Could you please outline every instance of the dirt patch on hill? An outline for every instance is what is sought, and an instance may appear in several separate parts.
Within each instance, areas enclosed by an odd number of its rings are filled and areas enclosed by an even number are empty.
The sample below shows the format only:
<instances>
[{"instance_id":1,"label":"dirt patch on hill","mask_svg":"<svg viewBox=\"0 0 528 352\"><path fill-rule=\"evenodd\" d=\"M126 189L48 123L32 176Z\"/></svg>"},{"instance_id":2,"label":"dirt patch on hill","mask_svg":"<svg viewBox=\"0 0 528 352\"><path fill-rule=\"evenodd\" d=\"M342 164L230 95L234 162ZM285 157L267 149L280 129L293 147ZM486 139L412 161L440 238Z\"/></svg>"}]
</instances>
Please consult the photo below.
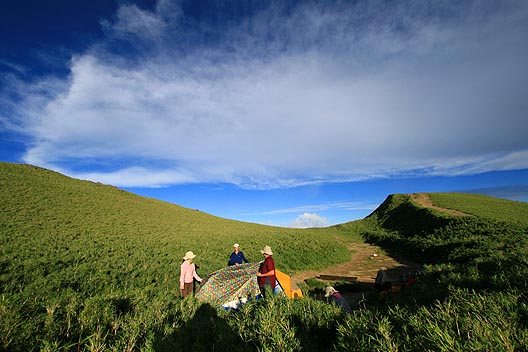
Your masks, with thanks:
<instances>
[{"instance_id":1,"label":"dirt patch on hill","mask_svg":"<svg viewBox=\"0 0 528 352\"><path fill-rule=\"evenodd\" d=\"M310 278L316 278L331 285L344 280L325 280L321 279L321 275L341 276L343 277L356 278L358 283L368 283L361 292L341 292L344 296L353 307L358 306L363 299L371 292L375 292L374 283L377 273L382 267L386 268L390 281L394 283L400 282L403 276L409 277L413 275L421 266L415 263L402 259L395 258L385 254L379 247L366 243L354 243L348 245L348 249L352 251L350 261L320 270L313 270L300 272L292 276L293 281L297 284L301 283ZM315 297L319 299L325 299L322 297Z\"/></svg>"},{"instance_id":2,"label":"dirt patch on hill","mask_svg":"<svg viewBox=\"0 0 528 352\"><path fill-rule=\"evenodd\" d=\"M373 283L376 277L377 271L383 267L387 268L391 280L399 280L402 275L406 275L411 272L415 272L419 267L419 265L406 260L392 257L387 255L378 247L365 243L354 243L347 246L352 252L350 261L320 270L303 271L292 276L293 280L298 283L310 278L316 278L322 275L326 275L350 277L356 277L359 282ZM424 193L416 193L410 195L411 199L421 206L458 216L469 216L471 215L458 211L439 207L434 205L428 194Z\"/></svg>"},{"instance_id":3,"label":"dirt patch on hill","mask_svg":"<svg viewBox=\"0 0 528 352\"><path fill-rule=\"evenodd\" d=\"M388 273L391 280L398 280L401 275L405 275L416 270L420 266L407 260L394 258L387 255L378 247L367 243L356 243L348 245L348 249L352 251L351 257L350 261L320 270L314 270L299 272L291 277L296 283L300 283L309 278L318 278L322 275L326 275L350 277L355 277L359 282L370 283L374 283L377 272L383 267L387 268Z\"/></svg>"},{"instance_id":4,"label":"dirt patch on hill","mask_svg":"<svg viewBox=\"0 0 528 352\"><path fill-rule=\"evenodd\" d=\"M344 263L320 270L312 270L300 272L292 276L293 281L298 284L310 278L319 278L323 275L357 278L357 282L373 284L377 273L382 267L386 268L389 275L389 279L393 282L397 282L401 280L403 276L407 276L412 275L422 267L420 265L404 259L392 257L384 253L382 249L376 246L366 243L353 243L346 245L352 254L350 260ZM428 194L423 193L410 194L411 199L421 206L433 209L456 216L471 216L469 214L454 210L439 207L434 205ZM358 293L350 294L347 298L353 302L357 302L364 293ZM336 281L328 280L323 280L331 284Z\"/></svg>"},{"instance_id":5,"label":"dirt patch on hill","mask_svg":"<svg viewBox=\"0 0 528 352\"><path fill-rule=\"evenodd\" d=\"M424 207L433 209L446 213L457 216L469 216L471 215L460 211L444 208L439 207L434 205L433 201L430 198L428 194L424 193L415 193L410 195L411 199L420 205Z\"/></svg>"}]
</instances>

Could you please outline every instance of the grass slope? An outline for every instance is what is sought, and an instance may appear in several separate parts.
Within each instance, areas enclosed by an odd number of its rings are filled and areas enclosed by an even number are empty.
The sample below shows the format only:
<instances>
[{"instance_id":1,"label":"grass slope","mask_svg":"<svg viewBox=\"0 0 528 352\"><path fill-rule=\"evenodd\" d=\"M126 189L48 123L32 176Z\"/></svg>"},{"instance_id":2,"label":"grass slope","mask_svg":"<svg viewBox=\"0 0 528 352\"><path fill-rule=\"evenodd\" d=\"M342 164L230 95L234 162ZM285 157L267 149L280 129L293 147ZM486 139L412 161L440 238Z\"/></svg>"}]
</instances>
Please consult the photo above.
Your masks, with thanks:
<instances>
[{"instance_id":1,"label":"grass slope","mask_svg":"<svg viewBox=\"0 0 528 352\"><path fill-rule=\"evenodd\" d=\"M287 273L302 269L316 269L350 259L350 251L335 241L340 232L333 229L288 229L228 220L154 199L138 196L111 186L73 179L51 171L28 165L0 163L0 283L2 298L0 302L0 348L27 349L42 345L43 336L68 336L67 341L90 337L104 326L119 324L125 326L136 314L153 316L155 307L148 304L159 299L161 305L171 305L179 296L179 267L183 256L188 249L194 251L201 276L225 266L235 242L241 243L247 258L252 261L262 260L261 250L267 243L273 248L277 267ZM147 319L154 328L157 323Z\"/></svg>"},{"instance_id":2,"label":"grass slope","mask_svg":"<svg viewBox=\"0 0 528 352\"><path fill-rule=\"evenodd\" d=\"M403 295L394 297L380 310L369 308L343 328L358 332L373 331L374 341L358 341L366 347L359 350L368 350L368 344L382 343L385 350L453 350L486 350L503 351L526 350L528 346L528 299L526 295L528 288L528 204L483 196L454 193L428 193L434 206L461 211L472 216L458 216L422 206L412 200L409 195L398 194L389 196L383 204L364 220L371 224L363 232L364 239L371 242L425 264L425 274L419 277L418 284ZM357 325L363 318L371 324L378 324L378 329L358 329ZM384 316L386 319L364 318L370 314ZM353 334L345 333L346 338L354 340ZM345 346L354 347L351 342Z\"/></svg>"},{"instance_id":3,"label":"grass slope","mask_svg":"<svg viewBox=\"0 0 528 352\"><path fill-rule=\"evenodd\" d=\"M422 206L413 201L409 195L398 194L389 196L365 221L371 222L371 228L362 233L367 240L404 253L408 257L424 263L455 262L475 261L477 257L483 259L493 257L507 258L508 255L523 255L528 248L527 238L528 224L528 204L482 196L478 196L455 193L428 193L429 197L433 200L435 206L462 211L473 216L457 216Z\"/></svg>"},{"instance_id":4,"label":"grass slope","mask_svg":"<svg viewBox=\"0 0 528 352\"><path fill-rule=\"evenodd\" d=\"M475 194L453 193L427 193L436 206L444 208L456 210L482 218L528 226L528 203L496 198L488 196Z\"/></svg>"},{"instance_id":5,"label":"grass slope","mask_svg":"<svg viewBox=\"0 0 528 352\"><path fill-rule=\"evenodd\" d=\"M170 351L188 349L200 350L237 351L452 350L525 350L528 345L528 231L526 205L488 198L468 198L460 194L429 194L436 206L461 210L474 216L457 217L420 206L407 195L392 195L366 219L323 229L294 230L232 221L129 193L110 186L72 179L50 171L26 165L0 163L0 349L7 351L33 350L52 351ZM240 242L251 261L260 259L259 249L268 243L273 247L278 267L285 270L314 269L346 260L351 256L345 245L351 241L359 241L358 234L369 241L425 264L425 272L409 290L382 298L377 293L367 297L352 315L346 314L338 308L313 299L290 300L278 297L252 302L238 314L223 312L192 298L180 299L177 280L181 258L186 250L195 250L202 275L225 265L233 242Z\"/></svg>"},{"instance_id":6,"label":"grass slope","mask_svg":"<svg viewBox=\"0 0 528 352\"><path fill-rule=\"evenodd\" d=\"M194 250L203 272L208 272L224 266L232 249L232 243L240 242L247 257L254 261L261 260L260 249L266 244L270 244L276 253L276 262L286 271L319 267L348 259L348 251L342 246L335 246L333 231L326 229L286 229L228 220L168 203L132 194L111 186L68 178L60 174L32 166L0 163L0 182L2 189L0 196L0 233L7 246L3 246L6 256L14 258L19 262L40 257L50 253L68 262L82 262L93 260L132 259L133 265L163 267L178 262L187 250ZM317 253L327 253L323 262ZM123 270L118 264L114 269Z\"/></svg>"}]
</instances>

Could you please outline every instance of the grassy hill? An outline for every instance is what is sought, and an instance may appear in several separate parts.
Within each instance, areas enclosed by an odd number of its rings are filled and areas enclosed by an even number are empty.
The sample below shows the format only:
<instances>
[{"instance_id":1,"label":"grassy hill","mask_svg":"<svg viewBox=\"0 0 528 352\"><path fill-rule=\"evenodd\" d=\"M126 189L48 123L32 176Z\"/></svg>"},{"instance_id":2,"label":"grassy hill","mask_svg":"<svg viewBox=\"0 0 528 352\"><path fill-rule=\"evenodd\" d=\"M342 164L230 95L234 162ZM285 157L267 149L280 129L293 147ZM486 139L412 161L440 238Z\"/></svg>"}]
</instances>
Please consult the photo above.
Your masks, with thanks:
<instances>
[{"instance_id":1,"label":"grassy hill","mask_svg":"<svg viewBox=\"0 0 528 352\"><path fill-rule=\"evenodd\" d=\"M455 216L417 204L410 195L392 195L366 219L323 229L287 229L233 221L126 192L111 186L72 179L51 171L27 165L0 163L0 350L99 351L172 351L186 348L243 351L303 350L307 351L374 350L419 350L513 350L528 346L527 326L528 308L524 293L528 288L527 204L471 195L435 193L428 194L435 206L463 211L471 216ZM225 266L233 243L238 241L251 261L261 260L260 250L266 243L272 246L277 267L286 271L317 269L348 260L351 255L345 245L361 238L426 265L426 272L408 294L382 299L374 292L353 315L347 315L335 307L313 299L291 300L276 298L252 303L240 314L223 313L191 298L181 300L178 287L179 265L186 250L194 250L201 276ZM477 325L469 316L477 317Z\"/></svg>"},{"instance_id":2,"label":"grassy hill","mask_svg":"<svg viewBox=\"0 0 528 352\"><path fill-rule=\"evenodd\" d=\"M130 193L111 186L73 179L51 171L29 165L0 163L0 283L2 298L0 305L0 348L26 349L30 346L41 346L43 336L58 336L67 335L88 337L102 325L125 324L122 320L133 319L134 315L152 311L149 302L159 300L160 304L172 304L179 296L179 267L185 251L192 250L197 254L196 262L201 276L225 266L235 242L241 243L247 258L252 261L263 260L260 251L267 244L273 248L276 264L281 270L292 273L300 269L315 269L349 260L351 253L335 239L340 233L334 229L288 229L241 222L219 218L202 212ZM19 345L11 340L24 342Z\"/></svg>"},{"instance_id":3,"label":"grassy hill","mask_svg":"<svg viewBox=\"0 0 528 352\"><path fill-rule=\"evenodd\" d=\"M414 201L412 195L391 195L365 220L371 224L370 228L363 232L363 237L372 242L404 254L409 258L425 263L466 263L499 259L509 261L525 254L528 247L528 203L518 202L484 196L455 193L427 193L435 208L422 206ZM464 212L468 216L456 216L437 208L451 209Z\"/></svg>"},{"instance_id":4,"label":"grassy hill","mask_svg":"<svg viewBox=\"0 0 528 352\"><path fill-rule=\"evenodd\" d=\"M149 198L138 196L111 186L69 178L54 172L31 166L0 163L0 182L2 186L0 197L0 231L3 241L10 240L9 248L16 252L17 262L45 255L51 248L54 257L68 263L92 261L102 257L105 261L126 257L128 262L132 261L134 266L170 266L178 262L187 250L193 250L198 256L197 261L202 268L202 272L208 272L224 266L235 242L240 242L247 257L255 261L261 260L260 249L267 244L271 245L282 268L287 271L318 267L346 260L349 252L342 246L335 246L332 230L286 229L223 219L205 213ZM323 251L328 254L325 262L313 254ZM34 248L30 252L23 247Z\"/></svg>"},{"instance_id":5,"label":"grassy hill","mask_svg":"<svg viewBox=\"0 0 528 352\"><path fill-rule=\"evenodd\" d=\"M385 315L389 322L385 328L392 330L391 337L384 341L388 350L394 350L394 346L407 346L406 350L487 350L499 351L525 350L528 346L528 299L526 295L528 288L528 203L518 202L478 195L455 193L429 193L425 195L432 201L432 205L424 206L414 200L414 195L395 194L390 196L370 215L362 221L368 223L361 232L366 241L382 246L386 250L424 264L425 272L419 279L419 287L413 287L404 295L392 298L389 304L375 310L378 314ZM466 214L454 215L446 210L455 210Z\"/></svg>"},{"instance_id":6,"label":"grassy hill","mask_svg":"<svg viewBox=\"0 0 528 352\"><path fill-rule=\"evenodd\" d=\"M528 203L496 198L488 196L475 194L449 193L430 193L428 194L436 206L457 210L481 218L521 225L522 226L528 226Z\"/></svg>"}]
</instances>

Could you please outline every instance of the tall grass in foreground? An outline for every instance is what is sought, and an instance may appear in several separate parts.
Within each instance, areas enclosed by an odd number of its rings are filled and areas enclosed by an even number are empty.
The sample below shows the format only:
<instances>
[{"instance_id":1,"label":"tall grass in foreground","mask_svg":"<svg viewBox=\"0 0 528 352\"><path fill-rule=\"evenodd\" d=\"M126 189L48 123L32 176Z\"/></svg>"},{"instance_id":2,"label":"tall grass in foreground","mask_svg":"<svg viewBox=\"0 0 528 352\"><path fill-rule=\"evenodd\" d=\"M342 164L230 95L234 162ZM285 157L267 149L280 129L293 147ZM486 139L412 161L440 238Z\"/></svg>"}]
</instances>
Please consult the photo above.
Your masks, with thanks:
<instances>
[{"instance_id":1,"label":"tall grass in foreground","mask_svg":"<svg viewBox=\"0 0 528 352\"><path fill-rule=\"evenodd\" d=\"M518 293L479 293L466 290L452 289L447 299L442 301L436 300L430 305L419 306L409 305L400 305L388 306L378 310L374 309L359 311L353 316L349 317L338 325L338 332L336 350L381 351L424 351L428 350L445 351L504 351L525 350L528 346L528 328L526 320L527 308L526 297Z\"/></svg>"},{"instance_id":2,"label":"tall grass in foreground","mask_svg":"<svg viewBox=\"0 0 528 352\"><path fill-rule=\"evenodd\" d=\"M2 349L9 351L38 349L52 351L173 351L177 350L216 351L420 351L428 350L443 351L516 351L528 348L528 303L525 296L519 293L480 293L459 289L451 289L448 299L434 300L431 304L418 306L409 301L393 302L382 301L367 308L358 309L352 314L345 313L335 306L309 298L292 300L277 296L248 303L238 312L227 312L190 298L175 300L171 297L143 298L142 304L148 304L152 309L115 315L108 303L98 302L98 309L107 310L106 318L91 320L81 313L68 314L68 307L48 307L48 317L40 323L43 330L35 341L26 341L21 337L2 331ZM56 333L47 330L61 325L52 324L60 320L65 324L68 319L79 328L72 330L68 341L57 339Z\"/></svg>"}]
</instances>

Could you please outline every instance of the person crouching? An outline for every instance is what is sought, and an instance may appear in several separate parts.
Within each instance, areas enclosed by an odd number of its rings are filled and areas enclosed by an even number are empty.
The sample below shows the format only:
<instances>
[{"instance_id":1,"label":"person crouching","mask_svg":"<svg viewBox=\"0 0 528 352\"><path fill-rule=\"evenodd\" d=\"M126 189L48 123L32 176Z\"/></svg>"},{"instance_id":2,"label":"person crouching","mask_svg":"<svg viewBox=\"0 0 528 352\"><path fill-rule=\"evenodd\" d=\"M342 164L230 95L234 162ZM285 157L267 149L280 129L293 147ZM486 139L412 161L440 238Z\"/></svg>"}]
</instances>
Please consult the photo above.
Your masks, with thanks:
<instances>
[{"instance_id":1,"label":"person crouching","mask_svg":"<svg viewBox=\"0 0 528 352\"><path fill-rule=\"evenodd\" d=\"M348 313L352 313L352 309L348 302L334 287L330 286L328 286L327 288L326 286L326 291L325 296L330 304L335 304L341 307L344 311Z\"/></svg>"}]
</instances>

